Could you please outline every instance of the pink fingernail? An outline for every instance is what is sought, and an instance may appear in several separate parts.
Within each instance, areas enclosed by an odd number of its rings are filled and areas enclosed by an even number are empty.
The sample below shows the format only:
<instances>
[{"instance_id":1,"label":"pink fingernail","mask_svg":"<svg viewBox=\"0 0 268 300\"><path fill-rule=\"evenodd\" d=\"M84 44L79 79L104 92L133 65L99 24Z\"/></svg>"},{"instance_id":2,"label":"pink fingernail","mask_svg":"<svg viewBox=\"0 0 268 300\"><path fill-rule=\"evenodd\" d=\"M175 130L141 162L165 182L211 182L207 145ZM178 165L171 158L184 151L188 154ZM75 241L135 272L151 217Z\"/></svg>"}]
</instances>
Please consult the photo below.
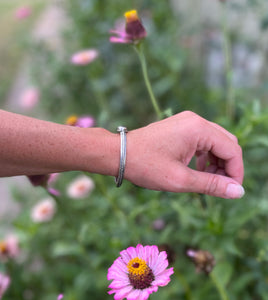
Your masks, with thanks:
<instances>
[{"instance_id":1,"label":"pink fingernail","mask_svg":"<svg viewBox=\"0 0 268 300\"><path fill-rule=\"evenodd\" d=\"M226 191L226 197L231 198L229 199L240 198L245 194L245 191L243 187L241 185L237 184L229 183L231 184L228 184Z\"/></svg>"}]
</instances>

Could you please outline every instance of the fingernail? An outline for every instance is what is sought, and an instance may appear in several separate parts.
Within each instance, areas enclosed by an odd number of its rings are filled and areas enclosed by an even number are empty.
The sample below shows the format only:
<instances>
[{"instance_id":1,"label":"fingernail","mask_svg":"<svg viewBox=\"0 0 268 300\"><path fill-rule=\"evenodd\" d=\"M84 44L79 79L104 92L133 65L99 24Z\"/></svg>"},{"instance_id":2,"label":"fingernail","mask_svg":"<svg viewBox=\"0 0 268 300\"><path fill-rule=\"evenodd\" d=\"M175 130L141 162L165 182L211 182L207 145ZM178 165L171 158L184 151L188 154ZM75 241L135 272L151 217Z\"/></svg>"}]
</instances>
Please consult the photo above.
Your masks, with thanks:
<instances>
[{"instance_id":1,"label":"fingernail","mask_svg":"<svg viewBox=\"0 0 268 300\"><path fill-rule=\"evenodd\" d=\"M230 199L236 198L240 198L245 194L245 190L244 189L241 185L237 184L233 184L231 183L229 184L228 185L226 190L226 194L227 198L232 198Z\"/></svg>"}]
</instances>

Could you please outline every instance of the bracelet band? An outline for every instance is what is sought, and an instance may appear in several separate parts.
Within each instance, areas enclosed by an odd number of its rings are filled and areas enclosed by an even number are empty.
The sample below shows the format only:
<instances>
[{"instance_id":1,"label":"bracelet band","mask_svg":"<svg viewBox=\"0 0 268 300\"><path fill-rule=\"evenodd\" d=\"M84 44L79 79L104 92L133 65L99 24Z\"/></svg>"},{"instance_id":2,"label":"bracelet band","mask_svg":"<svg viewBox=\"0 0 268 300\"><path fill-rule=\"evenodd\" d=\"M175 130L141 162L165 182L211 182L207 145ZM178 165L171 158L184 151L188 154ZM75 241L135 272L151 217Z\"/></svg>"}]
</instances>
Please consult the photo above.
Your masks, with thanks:
<instances>
[{"instance_id":1,"label":"bracelet band","mask_svg":"<svg viewBox=\"0 0 268 300\"><path fill-rule=\"evenodd\" d=\"M120 159L118 176L115 178L116 186L116 187L120 187L123 181L124 174L126 161L126 149L127 137L126 139L127 128L122 126L118 126L120 127L117 127L117 132L121 133L120 134Z\"/></svg>"}]
</instances>

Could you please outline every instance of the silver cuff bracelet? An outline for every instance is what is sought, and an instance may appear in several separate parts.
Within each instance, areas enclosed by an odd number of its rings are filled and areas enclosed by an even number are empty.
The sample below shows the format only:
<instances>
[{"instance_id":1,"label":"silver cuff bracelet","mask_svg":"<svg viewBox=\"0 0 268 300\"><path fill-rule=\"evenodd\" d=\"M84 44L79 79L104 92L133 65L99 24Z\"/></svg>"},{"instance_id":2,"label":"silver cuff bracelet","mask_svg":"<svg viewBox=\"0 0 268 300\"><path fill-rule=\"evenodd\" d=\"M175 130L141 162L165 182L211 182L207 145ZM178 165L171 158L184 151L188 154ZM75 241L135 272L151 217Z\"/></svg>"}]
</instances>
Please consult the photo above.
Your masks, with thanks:
<instances>
[{"instance_id":1,"label":"silver cuff bracelet","mask_svg":"<svg viewBox=\"0 0 268 300\"><path fill-rule=\"evenodd\" d=\"M116 187L120 187L123 181L124 174L126 161L126 149L127 137L126 139L127 128L122 126L118 126L120 127L117 127L117 132L121 133L120 134L120 159L118 176L115 178L116 186Z\"/></svg>"}]
</instances>

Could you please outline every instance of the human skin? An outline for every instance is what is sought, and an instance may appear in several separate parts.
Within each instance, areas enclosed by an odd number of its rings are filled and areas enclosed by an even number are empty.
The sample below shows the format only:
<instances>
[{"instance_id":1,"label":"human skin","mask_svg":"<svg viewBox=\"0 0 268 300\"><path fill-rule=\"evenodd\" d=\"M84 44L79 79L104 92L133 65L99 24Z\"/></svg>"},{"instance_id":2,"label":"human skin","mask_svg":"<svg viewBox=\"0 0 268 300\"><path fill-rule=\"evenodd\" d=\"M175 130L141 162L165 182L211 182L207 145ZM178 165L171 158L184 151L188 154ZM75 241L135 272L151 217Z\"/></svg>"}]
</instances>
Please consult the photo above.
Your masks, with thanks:
<instances>
[{"instance_id":1,"label":"human skin","mask_svg":"<svg viewBox=\"0 0 268 300\"><path fill-rule=\"evenodd\" d=\"M171 117L127 133L127 155L125 173L125 178L135 184L148 189L176 192L194 192L203 193L224 198L240 198L244 192L242 186L244 172L243 167L242 152L235 136L216 124L208 121L193 113L186 111ZM120 135L101 128L82 128L58 124L0 110L0 177L20 175L34 175L77 170L113 176L117 176L118 172L120 152ZM196 156L197 170L189 169L188 164L194 156Z\"/></svg>"}]
</instances>

